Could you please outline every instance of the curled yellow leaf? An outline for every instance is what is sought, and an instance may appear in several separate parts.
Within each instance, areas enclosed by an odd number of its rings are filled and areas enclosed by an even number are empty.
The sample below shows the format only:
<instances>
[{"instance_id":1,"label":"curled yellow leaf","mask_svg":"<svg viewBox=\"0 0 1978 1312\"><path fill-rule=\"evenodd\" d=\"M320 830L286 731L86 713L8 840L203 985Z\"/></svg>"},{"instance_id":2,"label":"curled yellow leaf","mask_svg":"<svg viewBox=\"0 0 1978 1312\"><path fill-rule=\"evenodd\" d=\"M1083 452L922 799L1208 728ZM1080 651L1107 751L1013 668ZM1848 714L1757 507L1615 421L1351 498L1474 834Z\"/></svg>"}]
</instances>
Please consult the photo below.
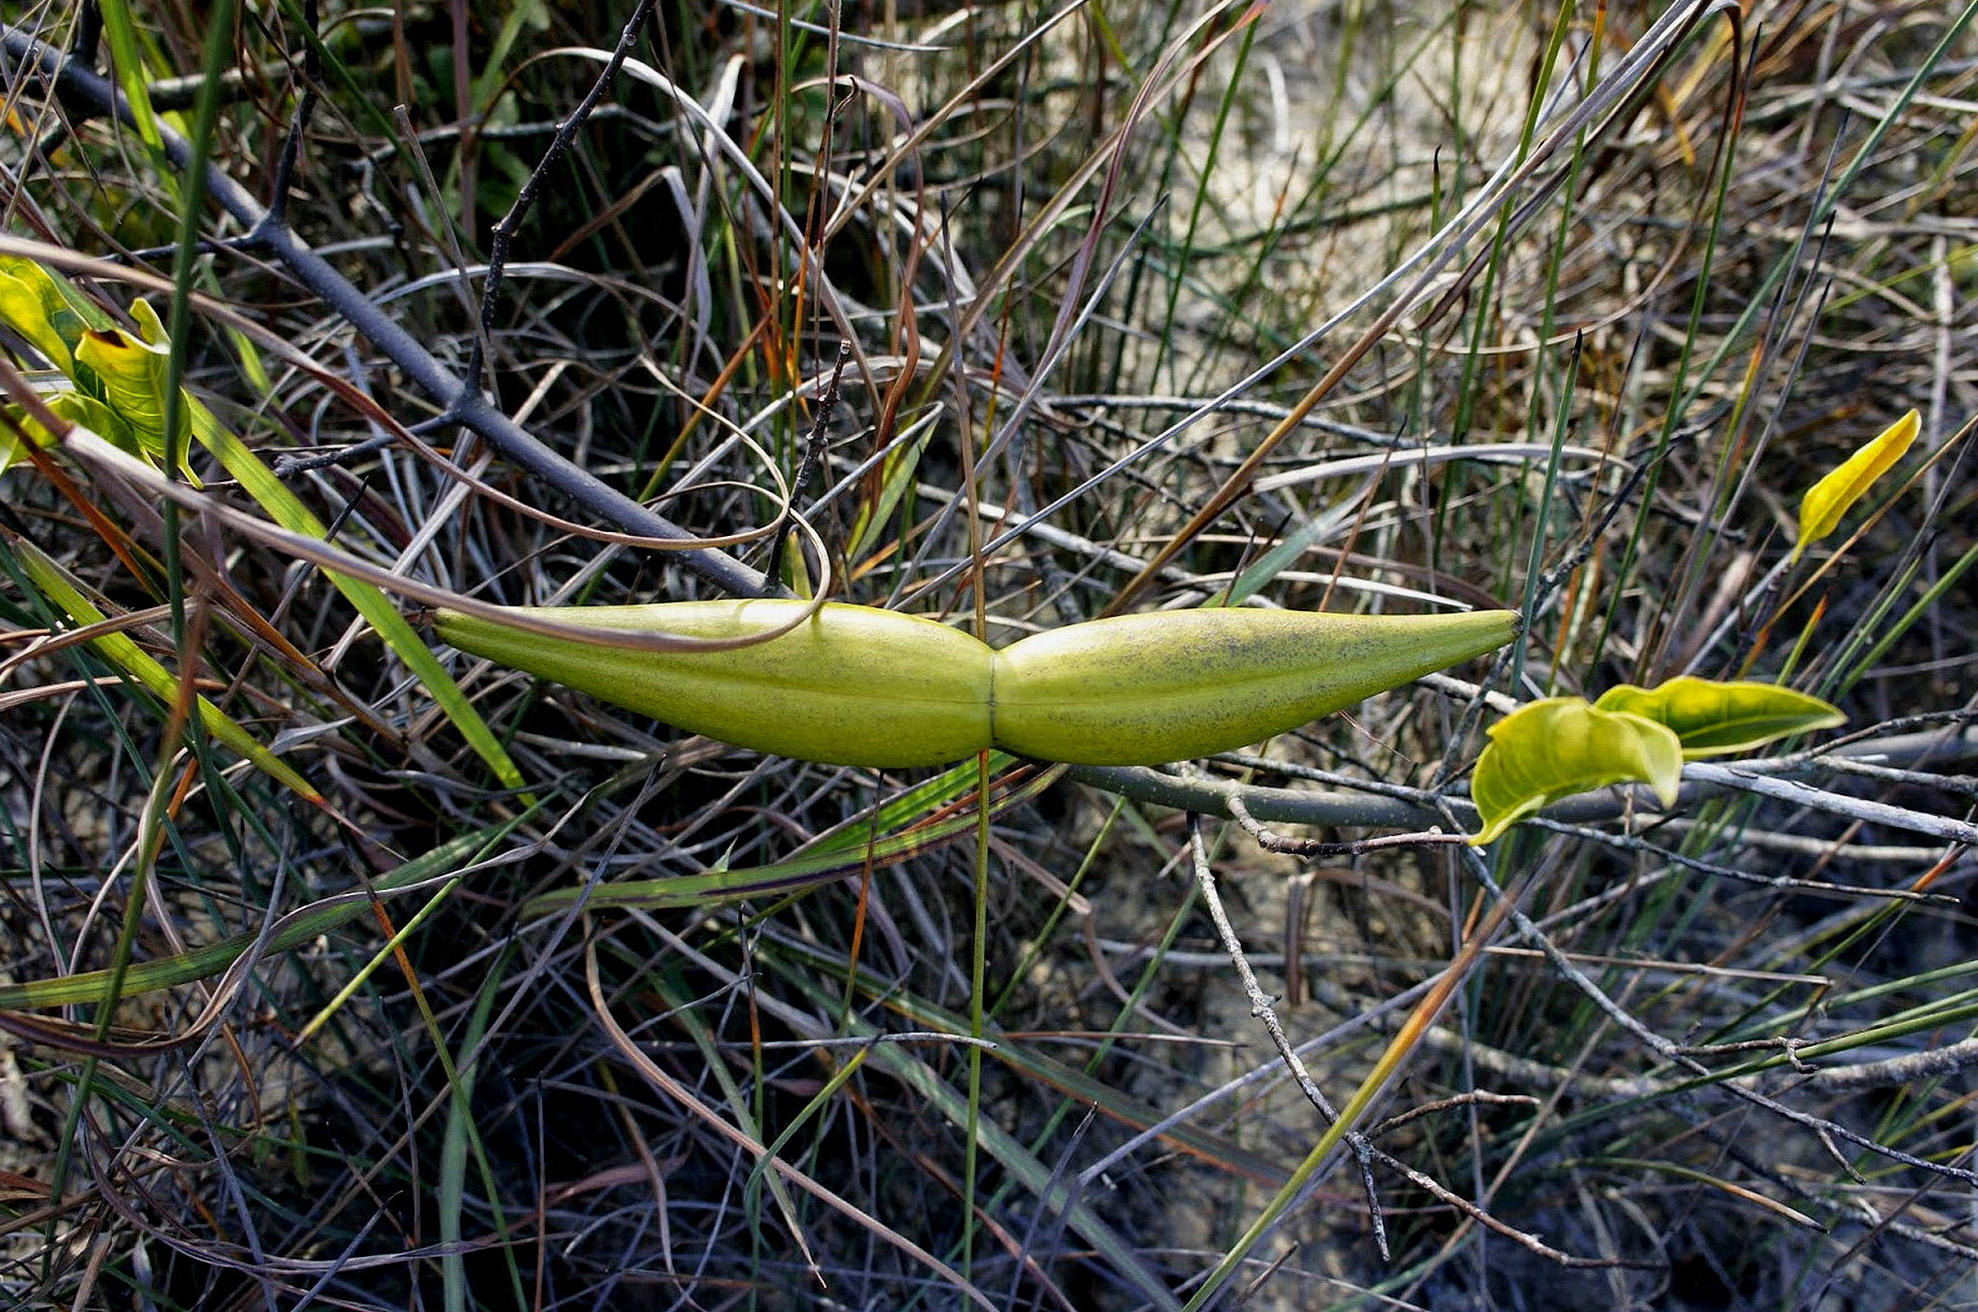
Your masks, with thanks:
<instances>
[{"instance_id":1,"label":"curled yellow leaf","mask_svg":"<svg viewBox=\"0 0 1978 1312\"><path fill-rule=\"evenodd\" d=\"M135 334L117 327L85 330L74 352L75 363L92 371L108 406L123 420L139 444L139 453L155 464L162 464L173 445L180 452L180 472L194 487L200 484L185 462L191 407L181 388L181 401L176 410L176 443L168 442L166 432L169 388L170 346L163 324L149 302L139 297L129 309L139 331Z\"/></svg>"},{"instance_id":2,"label":"curled yellow leaf","mask_svg":"<svg viewBox=\"0 0 1978 1312\"><path fill-rule=\"evenodd\" d=\"M1796 559L1810 545L1829 535L1849 509L1865 494L1869 487L1903 457L1918 434L1921 422L1917 411L1912 409L1806 491L1799 508L1797 537L1792 557Z\"/></svg>"},{"instance_id":3,"label":"curled yellow leaf","mask_svg":"<svg viewBox=\"0 0 1978 1312\"><path fill-rule=\"evenodd\" d=\"M165 446L165 416L169 371L170 347L155 311L146 300L137 299L130 309L139 331L134 334L118 327L86 330L75 350L75 360L95 371L106 400L140 435L148 448L154 451L154 460L162 456ZM181 436L188 422L183 405L178 416Z\"/></svg>"},{"instance_id":4,"label":"curled yellow leaf","mask_svg":"<svg viewBox=\"0 0 1978 1312\"><path fill-rule=\"evenodd\" d=\"M1680 741L1673 729L1652 719L1622 711L1600 710L1578 697L1556 697L1531 703L1489 727L1490 741L1477 764L1471 782L1472 800L1483 822L1483 829L1468 840L1476 846L1492 842L1511 824L1564 797L1616 783L1637 782L1649 784L1664 807L1673 806L1679 789L1683 757Z\"/></svg>"}]
</instances>

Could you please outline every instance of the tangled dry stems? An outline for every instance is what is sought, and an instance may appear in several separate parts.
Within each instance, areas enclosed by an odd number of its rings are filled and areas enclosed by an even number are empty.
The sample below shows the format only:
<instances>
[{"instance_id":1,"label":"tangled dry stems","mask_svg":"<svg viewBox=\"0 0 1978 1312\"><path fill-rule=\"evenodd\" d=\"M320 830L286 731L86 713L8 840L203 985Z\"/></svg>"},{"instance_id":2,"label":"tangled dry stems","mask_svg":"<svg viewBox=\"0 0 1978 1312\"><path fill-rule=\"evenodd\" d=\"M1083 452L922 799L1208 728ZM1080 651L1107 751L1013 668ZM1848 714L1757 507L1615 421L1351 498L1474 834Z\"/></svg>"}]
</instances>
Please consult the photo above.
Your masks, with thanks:
<instances>
[{"instance_id":1,"label":"tangled dry stems","mask_svg":"<svg viewBox=\"0 0 1978 1312\"><path fill-rule=\"evenodd\" d=\"M967 1097L971 860L956 846L688 912L584 908L616 882L770 866L898 794L902 781L733 756L510 678L470 675L541 807L461 881L393 889L365 921L197 990L129 1000L108 1035L40 1030L0 1086L21 1159L8 1290L66 1304L107 1283L191 1307L320 1296L390 1307L439 1291L494 1306L827 1289L845 1304L1177 1302L1249 1221L1323 1128L1275 1057L1220 1045L1257 1038L1226 958L1166 869L1180 863L1244 891L1221 945L1283 940L1313 997L1276 1017L1314 1089L1343 1103L1383 1045L1409 1041L1392 1125L1362 1141L1394 1258L1376 1260L1362 1183L1325 1178L1330 1207L1298 1209L1239 1277L1288 1307L1354 1295L1552 1305L1920 1306L1969 1275L1967 1138L1956 1129L1965 927L1940 899L1967 881L1969 722L1898 724L1919 709L1969 707L1971 618L1948 590L1886 650L1877 635L1969 557L1966 121L1971 38L1928 14L1751 8L1742 30L1698 6L1689 44L1631 12L1570 32L1551 80L1532 85L1547 33L1469 10L1459 30L1395 9L1344 33L1315 8L1209 8L1195 29L900 8L900 25L784 39L758 20L590 15L462 93L359 11L328 16L322 47L285 22L244 27L201 278L304 355L255 387L211 331L198 334L191 383L262 451L326 456L285 467L351 549L431 584L505 601L612 600L758 588L807 453L822 450L802 510L861 601L980 616L997 638L1134 604L1188 604L1256 579L1287 605L1530 594L1532 646L1482 687L1506 695L1785 660L1820 605L1796 681L1844 697L1866 736L1852 755L1791 759L1818 798L1697 771L1677 826L1654 827L1631 798L1595 797L1506 849L1496 872L1420 848L1324 851L1308 919L1290 922L1261 852L1194 845L1164 803L1267 822L1419 827L1474 749L1478 686L1400 697L1194 779L1093 772L998 817L986 900L992 1049ZM220 551L230 580L364 709L355 723L221 635L196 656L332 796L337 818L303 813L252 778L196 771L142 922L147 957L269 925L411 855L519 812L317 578L264 551ZM102 962L160 737L149 707L47 660L3 729L17 980ZM169 260L175 181L113 117L112 85L55 56L74 30L11 29L7 101L31 132L8 166L12 229L76 251ZM1897 399L1922 405L1938 457L1797 600L1772 575L1793 493ZM13 517L133 609L153 601L48 490L17 472ZM1324 115L1283 92L1216 100L1221 81L1276 88L1288 70L1333 89ZM663 554L565 533L527 511L563 517L692 548ZM850 352L840 419L809 443L841 345ZM194 14L160 6L162 44L195 65ZM1468 963L1443 1012L1407 1019L1453 959ZM974 1245L958 1250L969 1144L978 1145ZM490 36L433 32L465 70ZM447 446L450 470L412 456L407 431ZM576 889L576 904L526 918L533 897ZM733 554L693 542L763 528ZM1507 878L1520 909L1475 890Z\"/></svg>"}]
</instances>

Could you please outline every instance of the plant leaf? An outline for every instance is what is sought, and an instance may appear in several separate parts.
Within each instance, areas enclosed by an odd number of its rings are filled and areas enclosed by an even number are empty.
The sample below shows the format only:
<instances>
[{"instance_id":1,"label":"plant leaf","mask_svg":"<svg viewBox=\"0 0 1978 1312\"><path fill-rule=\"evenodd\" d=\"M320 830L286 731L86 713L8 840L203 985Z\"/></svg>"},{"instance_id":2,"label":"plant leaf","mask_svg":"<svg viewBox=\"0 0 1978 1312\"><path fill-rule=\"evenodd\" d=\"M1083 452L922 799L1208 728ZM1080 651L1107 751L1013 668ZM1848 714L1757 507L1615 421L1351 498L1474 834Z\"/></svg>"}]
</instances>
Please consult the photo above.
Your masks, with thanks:
<instances>
[{"instance_id":1,"label":"plant leaf","mask_svg":"<svg viewBox=\"0 0 1978 1312\"><path fill-rule=\"evenodd\" d=\"M119 356L118 363L149 372L156 349L146 343L166 341L153 307L140 299L131 311L144 338L122 359L130 337L66 283L36 262L8 255L0 258L0 322L27 338L55 368L28 374L47 406L62 418L86 427L125 451L156 464L163 458L163 444L118 410L105 379L90 361L108 350ZM5 411L40 446L52 445L48 433L13 406ZM0 435L0 472L20 455L12 430ZM163 371L158 374L157 397L144 397L146 384L138 384L139 410L162 409ZM82 346L94 334L104 338L84 356ZM199 483L189 469L181 471L195 487ZM155 425L162 433L162 418Z\"/></svg>"},{"instance_id":2,"label":"plant leaf","mask_svg":"<svg viewBox=\"0 0 1978 1312\"><path fill-rule=\"evenodd\" d=\"M27 340L50 365L66 373L72 369L72 343L54 322L57 314L66 313L73 317L50 275L37 264L18 257L0 258L0 321ZM78 321L75 337L79 338L81 329Z\"/></svg>"},{"instance_id":3,"label":"plant leaf","mask_svg":"<svg viewBox=\"0 0 1978 1312\"><path fill-rule=\"evenodd\" d=\"M943 806L942 785L951 794L956 786L974 784L978 766L971 760L898 796L877 811L858 816L792 856L769 865L655 879L618 881L594 887L583 885L538 894L523 905L522 917L530 919L563 912L580 903L588 908L686 909L703 910L717 905L803 891L835 880L843 870L885 868L974 832L979 820L974 811ZM1066 767L1054 765L1019 780L991 800L992 816L1039 796L1064 774ZM994 772L1016 763L1014 758L992 751L989 766Z\"/></svg>"},{"instance_id":4,"label":"plant leaf","mask_svg":"<svg viewBox=\"0 0 1978 1312\"><path fill-rule=\"evenodd\" d=\"M1682 748L1676 733L1666 725L1639 715L1598 709L1578 697L1561 697L1532 702L1489 728L1490 741L1476 766L1471 785L1472 800L1485 824L1469 841L1478 846L1492 841L1514 822L1563 797L1620 782L1647 782L1665 807L1673 805L1681 778Z\"/></svg>"},{"instance_id":5,"label":"plant leaf","mask_svg":"<svg viewBox=\"0 0 1978 1312\"><path fill-rule=\"evenodd\" d=\"M0 275L19 284L13 297L0 301L0 317L31 339L53 365L73 375L73 353L88 328L112 326L111 317L61 278L35 261L19 256L0 256ZM37 338L36 332L53 332L51 339ZM23 316L25 322L13 319L16 312Z\"/></svg>"},{"instance_id":6,"label":"plant leaf","mask_svg":"<svg viewBox=\"0 0 1978 1312\"><path fill-rule=\"evenodd\" d=\"M142 451L128 425L110 408L94 398L75 391L64 390L42 395L42 403L58 417L85 428L133 455L143 455ZM24 433L37 447L46 448L55 444L55 437L19 404L4 407L5 423L0 425L0 473L11 466L21 455L17 433ZM49 378L55 375L43 373L37 377Z\"/></svg>"},{"instance_id":7,"label":"plant leaf","mask_svg":"<svg viewBox=\"0 0 1978 1312\"><path fill-rule=\"evenodd\" d=\"M147 343L121 328L87 331L76 350L76 361L94 370L108 404L127 420L161 455L164 447L164 402L169 349Z\"/></svg>"},{"instance_id":8,"label":"plant leaf","mask_svg":"<svg viewBox=\"0 0 1978 1312\"><path fill-rule=\"evenodd\" d=\"M1757 681L1718 681L1680 675L1650 690L1626 684L1611 688L1594 703L1598 710L1630 713L1667 725L1680 738L1684 760L1746 751L1794 733L1842 725L1847 717L1830 703L1792 689Z\"/></svg>"},{"instance_id":9,"label":"plant leaf","mask_svg":"<svg viewBox=\"0 0 1978 1312\"><path fill-rule=\"evenodd\" d=\"M1136 1286L1140 1304L1177 1312L1182 1304L1147 1266L1142 1251L1121 1236L1064 1175L1033 1155L1020 1138L1001 1127L993 1118L972 1116L965 1096L951 1082L901 1044L876 1043L881 1031L870 1022L858 1017L852 1031L873 1040L873 1064L914 1090L923 1103L945 1118L954 1129L977 1134L979 1147L1037 1199L1039 1203ZM812 998L812 1005L829 1005L821 990L804 978L792 980ZM995 1055L1003 1056L1005 1050L1025 1046L1019 1043L998 1042ZM953 1034L968 1034L965 1023L944 1031Z\"/></svg>"},{"instance_id":10,"label":"plant leaf","mask_svg":"<svg viewBox=\"0 0 1978 1312\"><path fill-rule=\"evenodd\" d=\"M846 559L856 565L879 546L903 497L912 486L919 460L935 428L930 424L917 436L901 444L883 458L880 468L880 489L875 502L861 502L848 537L850 544L846 551Z\"/></svg>"},{"instance_id":11,"label":"plant leaf","mask_svg":"<svg viewBox=\"0 0 1978 1312\"><path fill-rule=\"evenodd\" d=\"M1920 415L1913 408L1808 490L1801 502L1794 560L1809 546L1830 534L1848 510L1865 494L1869 487L1904 456L1920 430Z\"/></svg>"},{"instance_id":12,"label":"plant leaf","mask_svg":"<svg viewBox=\"0 0 1978 1312\"><path fill-rule=\"evenodd\" d=\"M130 310L140 329L136 336L120 328L87 329L75 351L75 364L92 371L105 401L128 425L140 443L140 453L153 464L162 464L173 447L182 453L180 472L196 487L200 484L183 462L189 421L190 398L181 391L182 399L177 411L178 442L168 442L165 432L170 368L170 346L154 309L142 298L133 302Z\"/></svg>"},{"instance_id":13,"label":"plant leaf","mask_svg":"<svg viewBox=\"0 0 1978 1312\"><path fill-rule=\"evenodd\" d=\"M490 826L456 837L345 893L328 896L280 917L266 933L259 927L172 955L130 963L116 995L122 999L224 974L244 955L261 943L261 961L315 940L336 927L373 912L377 897L430 882L486 857L494 845L520 824L520 816L498 827ZM0 1009L39 1008L95 1003L108 998L113 971L106 968L43 979L0 983Z\"/></svg>"}]
</instances>

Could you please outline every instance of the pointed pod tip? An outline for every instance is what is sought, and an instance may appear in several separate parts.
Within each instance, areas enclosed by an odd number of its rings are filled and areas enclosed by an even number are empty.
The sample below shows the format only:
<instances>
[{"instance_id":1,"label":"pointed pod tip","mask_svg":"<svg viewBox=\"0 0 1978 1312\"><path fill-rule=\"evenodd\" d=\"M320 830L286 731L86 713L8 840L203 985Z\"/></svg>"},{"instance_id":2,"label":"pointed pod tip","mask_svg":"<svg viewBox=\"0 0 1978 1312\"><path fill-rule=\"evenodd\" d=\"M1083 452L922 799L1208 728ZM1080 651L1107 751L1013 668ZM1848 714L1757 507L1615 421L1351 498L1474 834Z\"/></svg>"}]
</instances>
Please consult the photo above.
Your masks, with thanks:
<instances>
[{"instance_id":1,"label":"pointed pod tip","mask_svg":"<svg viewBox=\"0 0 1978 1312\"><path fill-rule=\"evenodd\" d=\"M1517 611L1506 609L1493 609L1464 612L1450 615L1445 622L1454 621L1460 623L1464 631L1486 637L1490 640L1488 646L1479 646L1478 654L1501 647L1523 635L1527 628L1523 615Z\"/></svg>"}]
</instances>

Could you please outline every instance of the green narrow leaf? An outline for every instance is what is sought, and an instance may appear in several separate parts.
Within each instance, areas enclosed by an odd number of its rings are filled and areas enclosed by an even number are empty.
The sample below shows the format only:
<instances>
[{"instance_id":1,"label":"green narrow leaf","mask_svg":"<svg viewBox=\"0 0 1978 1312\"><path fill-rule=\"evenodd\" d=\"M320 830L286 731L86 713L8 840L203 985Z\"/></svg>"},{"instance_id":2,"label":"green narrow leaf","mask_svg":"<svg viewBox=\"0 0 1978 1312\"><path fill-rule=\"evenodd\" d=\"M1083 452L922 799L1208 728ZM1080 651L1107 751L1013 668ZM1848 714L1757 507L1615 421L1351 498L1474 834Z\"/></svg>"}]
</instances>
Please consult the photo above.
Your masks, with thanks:
<instances>
[{"instance_id":1,"label":"green narrow leaf","mask_svg":"<svg viewBox=\"0 0 1978 1312\"><path fill-rule=\"evenodd\" d=\"M680 992L668 977L655 972L648 977L649 986L667 1008L672 1020L685 1029L702 1054L704 1068L721 1089L734 1118L735 1127L754 1143L761 1144L765 1139L748 1092L735 1077L690 996ZM804 1237L801 1214L782 1177L770 1170L767 1175L768 1188L806 1262L814 1262ZM756 1158L756 1170L751 1172L745 1188L745 1198L753 1192L752 1185L760 1178L756 1172L765 1170L776 1150L772 1148ZM754 1217L752 1204L748 1212Z\"/></svg>"},{"instance_id":2,"label":"green narrow leaf","mask_svg":"<svg viewBox=\"0 0 1978 1312\"><path fill-rule=\"evenodd\" d=\"M797 855L818 856L849 851L863 853L876 834L884 834L948 812L954 804L976 791L977 763L971 759L948 768L896 794L873 809L854 815L805 844ZM988 762L991 775L999 777L1007 770L1021 763L1017 757L991 749ZM1064 772L1058 767L1048 767L1044 772L1053 781ZM999 810L1009 803L999 800L994 804ZM1027 784L1019 796L1029 796Z\"/></svg>"},{"instance_id":3,"label":"green narrow leaf","mask_svg":"<svg viewBox=\"0 0 1978 1312\"><path fill-rule=\"evenodd\" d=\"M1187 1120L1173 1121L1158 1106L1142 1101L1075 1066L1046 1055L1027 1042L990 1031L996 1043L988 1055L1029 1079L1036 1080L1137 1131L1160 1126L1159 1137L1182 1151L1225 1172L1238 1174L1272 1189L1283 1184L1288 1173L1269 1153L1247 1148L1230 1137ZM967 1033L967 1017L860 969L853 969L849 983L862 997L904 1019L910 1028L956 1034ZM843 970L842 961L829 961L814 947L782 945L766 958L793 984L809 993L820 1007L828 1004L813 982L817 969ZM873 1024L870 1011L860 1007L847 1027Z\"/></svg>"},{"instance_id":4,"label":"green narrow leaf","mask_svg":"<svg viewBox=\"0 0 1978 1312\"><path fill-rule=\"evenodd\" d=\"M1354 515L1362 495L1379 476L1373 475L1362 481L1354 491L1337 498L1318 515L1302 523L1282 540L1265 551L1234 580L1225 592L1220 604L1227 606L1239 605L1269 585L1284 571L1292 567L1312 545L1339 532Z\"/></svg>"},{"instance_id":5,"label":"green narrow leaf","mask_svg":"<svg viewBox=\"0 0 1978 1312\"><path fill-rule=\"evenodd\" d=\"M1809 489L1801 501L1794 561L1807 547L1829 535L1849 509L1865 494L1869 487L1903 457L1918 434L1921 425L1918 412L1912 409Z\"/></svg>"},{"instance_id":6,"label":"green narrow leaf","mask_svg":"<svg viewBox=\"0 0 1978 1312\"><path fill-rule=\"evenodd\" d=\"M859 506L849 537L846 559L856 566L877 548L902 498L912 485L921 455L934 430L931 424L918 436L896 447L881 462L881 484L876 502Z\"/></svg>"},{"instance_id":7,"label":"green narrow leaf","mask_svg":"<svg viewBox=\"0 0 1978 1312\"><path fill-rule=\"evenodd\" d=\"M88 425L103 438L156 461L164 456L164 381L168 374L169 342L154 308L140 297L129 309L141 335L137 339L113 326L90 328L61 283L31 261L10 259L0 262L0 269L32 283L42 304L59 304L77 328L76 381L80 387L100 386L112 408L142 433L146 417L152 425L141 451L127 445L130 436ZM494 733L395 604L375 587L328 572L328 577L415 676L505 788L521 788L522 775ZM181 388L180 422L244 489L281 527L321 539L327 535L324 525L209 409ZM180 472L197 485L189 469Z\"/></svg>"},{"instance_id":8,"label":"green narrow leaf","mask_svg":"<svg viewBox=\"0 0 1978 1312\"><path fill-rule=\"evenodd\" d=\"M488 848L518 825L519 819L455 838L372 880L369 887L351 895L336 896L284 916L269 936L264 958L312 942L330 930L370 912L374 894L383 895L435 879L482 858ZM222 975L261 938L259 929L235 934L217 942L166 957L130 963L118 995L124 999L178 985ZM39 1008L97 1003L108 997L112 970L100 969L52 978L0 984L0 1009Z\"/></svg>"},{"instance_id":9,"label":"green narrow leaf","mask_svg":"<svg viewBox=\"0 0 1978 1312\"><path fill-rule=\"evenodd\" d=\"M957 1129L976 1135L980 1147L1021 1185L1138 1287L1142 1298L1169 1312L1179 1312L1180 1302L1147 1266L1143 1256L1081 1197L1063 1177L1033 1155L1025 1145L992 1118L970 1117L968 1098L902 1044L877 1043L869 1049L870 1064L906 1084ZM878 999L889 1007L925 1017L919 1027L965 1036L970 1029L966 1016L945 1012L894 988ZM1024 1043L1001 1040L985 1055L1034 1074ZM785 971L782 976L821 1007L833 1005L810 974ZM845 1018L844 1025L850 1035L877 1039L879 1031L872 1022L856 1014ZM1227 1163L1254 1156L1238 1152L1234 1154L1211 1153L1211 1159ZM1092 1099L1102 1112L1111 1112L1102 1090ZM1082 1078L1069 1068L1060 1068L1074 1078Z\"/></svg>"},{"instance_id":10,"label":"green narrow leaf","mask_svg":"<svg viewBox=\"0 0 1978 1312\"><path fill-rule=\"evenodd\" d=\"M99 7L117 82L128 100L131 119L140 137L156 156L163 157L163 139L158 126L158 116L149 97L148 77L140 40L128 0L108 0Z\"/></svg>"},{"instance_id":11,"label":"green narrow leaf","mask_svg":"<svg viewBox=\"0 0 1978 1312\"><path fill-rule=\"evenodd\" d=\"M56 410L129 452L158 460L164 455L164 382L169 366L169 343L154 308L143 298L133 302L130 313L142 336L136 339L99 314L38 263L16 257L0 257L0 274L19 284L17 299L22 307L37 306L65 343L74 343L73 360L65 361L78 388L105 393L99 409ZM505 788L520 789L523 777L500 742L414 628L380 589L329 572L331 581L411 671ZM180 415L188 430L277 523L290 530L324 539L327 530L297 497L197 399L181 389ZM151 420L153 428L140 447L132 445L140 426L111 393L113 374L126 403ZM0 447L0 470L16 450ZM119 416L114 424L102 424L105 414ZM7 304L0 301L0 317L11 313ZM189 469L180 471L197 486Z\"/></svg>"},{"instance_id":12,"label":"green narrow leaf","mask_svg":"<svg viewBox=\"0 0 1978 1312\"><path fill-rule=\"evenodd\" d=\"M704 909L716 905L798 892L832 881L841 872L865 866L884 868L974 831L978 819L972 810L951 812L931 806L934 798L923 785L905 796L931 803L922 810L934 812L933 818L896 830L894 826L905 822L895 799L880 810L877 824L871 815L839 827L824 839L783 860L768 865L649 880L618 881L593 888L564 888L537 895L523 905L524 920L563 912L580 902L588 909L614 908L663 909ZM992 817L1041 794L1066 771L1064 766L1047 767L991 800ZM965 770L973 776L977 765L972 761L940 778ZM991 769L1010 759L991 753Z\"/></svg>"},{"instance_id":13,"label":"green narrow leaf","mask_svg":"<svg viewBox=\"0 0 1978 1312\"><path fill-rule=\"evenodd\" d=\"M540 34L551 29L553 20L545 0L523 0L509 8L472 84L471 103L477 114L486 115L492 107L496 94L505 84L504 69L513 48L525 28Z\"/></svg>"},{"instance_id":14,"label":"green narrow leaf","mask_svg":"<svg viewBox=\"0 0 1978 1312\"><path fill-rule=\"evenodd\" d=\"M323 797L307 780L203 696L195 699L202 727L214 739L251 761L257 768L317 805L324 805ZM49 601L80 625L103 622L107 616L85 594L80 583L51 558L25 539L16 538L11 545L24 570ZM113 664L170 706L178 694L178 678L145 652L124 632L109 632L92 640L92 645Z\"/></svg>"},{"instance_id":15,"label":"green narrow leaf","mask_svg":"<svg viewBox=\"0 0 1978 1312\"><path fill-rule=\"evenodd\" d=\"M324 573L414 675L504 787L518 790L523 784L521 773L494 733L395 604L380 589L328 570ZM288 530L321 539L327 537L324 525L265 464L199 401L188 396L185 402L193 435L272 519Z\"/></svg>"},{"instance_id":16,"label":"green narrow leaf","mask_svg":"<svg viewBox=\"0 0 1978 1312\"><path fill-rule=\"evenodd\" d=\"M1485 826L1468 841L1479 846L1491 842L1511 824L1561 798L1619 782L1647 782L1665 807L1675 803L1681 775L1682 749L1676 733L1666 725L1635 714L1597 709L1578 697L1561 697L1532 702L1489 728L1490 742L1476 765L1471 787L1472 797Z\"/></svg>"},{"instance_id":17,"label":"green narrow leaf","mask_svg":"<svg viewBox=\"0 0 1978 1312\"><path fill-rule=\"evenodd\" d=\"M1630 713L1668 726L1680 739L1684 760L1746 751L1791 734L1843 725L1847 717L1836 707L1816 697L1773 684L1753 681L1716 681L1680 675L1650 691L1627 683L1607 690L1594 704L1598 710Z\"/></svg>"}]
</instances>

